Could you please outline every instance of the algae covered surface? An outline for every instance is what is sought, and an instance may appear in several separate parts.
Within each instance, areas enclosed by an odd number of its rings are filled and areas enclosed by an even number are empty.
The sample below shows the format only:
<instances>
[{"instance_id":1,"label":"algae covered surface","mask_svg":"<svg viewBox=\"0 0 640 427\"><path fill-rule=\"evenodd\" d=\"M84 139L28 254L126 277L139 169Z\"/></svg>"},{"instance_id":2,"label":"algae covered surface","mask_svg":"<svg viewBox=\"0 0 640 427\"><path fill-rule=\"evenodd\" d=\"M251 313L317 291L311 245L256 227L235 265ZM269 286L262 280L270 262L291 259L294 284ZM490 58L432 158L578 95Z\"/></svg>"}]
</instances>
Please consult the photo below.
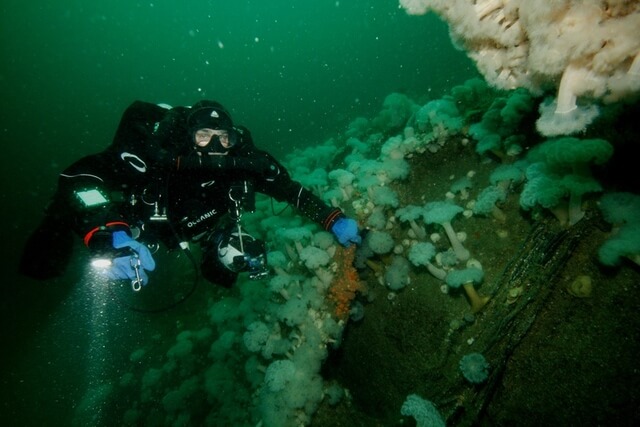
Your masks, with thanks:
<instances>
[{"instance_id":1,"label":"algae covered surface","mask_svg":"<svg viewBox=\"0 0 640 427\"><path fill-rule=\"evenodd\" d=\"M352 391L350 403L337 408L321 408L313 425L328 425L337 412L343 421L336 425L405 425L412 420L400 416L398 410L409 393L416 393L434 402L449 425L634 425L640 418L637 404L640 392L640 372L636 369L639 350L640 318L637 309L640 298L640 270L629 261L617 268L605 268L597 261L597 250L611 229L601 220L595 201L590 201L586 217L578 225L581 229L567 247L547 246L542 250L550 257L555 249L562 258L548 264L545 255L522 262L523 258L538 250L535 243L549 237L566 238L567 231L551 216L533 217L519 207L516 194L511 194L502 207L507 217L506 221L476 216L453 220L454 227L467 233L466 247L482 264L486 277L477 292L492 298L479 313L471 314L463 292L442 293L440 282L425 271L412 271L410 285L395 294L376 282L373 272L363 273L373 285L363 321L348 325L343 344L330 361L327 373ZM482 182L494 166L489 162L479 160L476 154L460 140L449 142L440 152L411 158L412 172L408 181L397 185L396 190L406 201L442 198L452 181L473 170L473 182ZM490 365L488 381L482 384L468 384L459 369L458 362L465 355L474 352L485 354ZM580 277L588 277L591 283L578 294L571 285ZM518 262L531 264L519 266L525 271L523 278L513 272L513 265ZM548 234L540 234L541 222Z\"/></svg>"}]
</instances>

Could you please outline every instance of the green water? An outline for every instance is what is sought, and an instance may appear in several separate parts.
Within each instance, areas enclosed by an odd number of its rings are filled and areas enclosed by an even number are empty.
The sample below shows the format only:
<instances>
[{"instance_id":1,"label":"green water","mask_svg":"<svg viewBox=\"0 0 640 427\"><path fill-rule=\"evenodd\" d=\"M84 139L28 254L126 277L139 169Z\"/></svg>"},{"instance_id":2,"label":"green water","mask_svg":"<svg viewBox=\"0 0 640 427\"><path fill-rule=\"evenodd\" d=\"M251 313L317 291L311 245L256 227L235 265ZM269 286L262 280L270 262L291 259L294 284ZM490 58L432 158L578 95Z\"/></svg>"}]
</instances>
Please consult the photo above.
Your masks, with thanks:
<instances>
[{"instance_id":1,"label":"green water","mask_svg":"<svg viewBox=\"0 0 640 427\"><path fill-rule=\"evenodd\" d=\"M476 72L471 62L451 45L446 26L434 16L408 17L393 0L289 1L125 1L93 2L79 1L23 2L4 0L0 12L0 136L2 141L0 202L3 228L1 321L1 388L0 425L68 425L91 380L107 372L117 374L130 352L117 350L153 332L175 335L175 327L187 313L177 311L153 317L131 314L96 290L84 288L75 276L43 284L21 278L14 271L24 239L40 220L41 213L55 187L57 174L75 158L99 151L109 143L124 108L135 99L186 106L204 98L219 100L230 109L235 120L251 128L257 145L279 156L295 148L315 144L344 131L347 124L357 116L373 117L388 94L398 90L420 102L438 97Z\"/></svg>"},{"instance_id":2,"label":"green water","mask_svg":"<svg viewBox=\"0 0 640 427\"><path fill-rule=\"evenodd\" d=\"M100 150L109 143L124 108L136 99L187 106L203 98L216 99L229 107L236 121L250 128L258 145L279 156L292 148L318 143L342 131L357 116L371 117L378 112L385 97L393 91L402 91L418 101L438 97L476 72L471 62L451 45L447 28L436 16L408 17L393 0L364 1L224 1L90 2L41 2L29 3L6 0L1 7L0 128L4 154L1 159L3 218L11 233L7 240L16 241L35 224L40 209L50 197L60 170L80 156ZM15 250L6 255L15 259Z\"/></svg>"}]
</instances>

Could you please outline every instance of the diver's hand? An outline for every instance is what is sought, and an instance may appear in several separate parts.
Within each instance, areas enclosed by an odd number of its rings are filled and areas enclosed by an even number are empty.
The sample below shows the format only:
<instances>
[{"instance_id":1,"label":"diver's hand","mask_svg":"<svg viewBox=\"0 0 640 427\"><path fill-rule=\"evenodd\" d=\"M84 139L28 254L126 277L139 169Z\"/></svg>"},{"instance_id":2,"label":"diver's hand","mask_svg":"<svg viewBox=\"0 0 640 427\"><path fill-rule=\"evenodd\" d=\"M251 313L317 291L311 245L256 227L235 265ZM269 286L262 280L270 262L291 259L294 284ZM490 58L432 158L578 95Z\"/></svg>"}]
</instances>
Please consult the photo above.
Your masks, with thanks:
<instances>
[{"instance_id":1,"label":"diver's hand","mask_svg":"<svg viewBox=\"0 0 640 427\"><path fill-rule=\"evenodd\" d=\"M350 218L340 218L332 225L331 230L341 244L346 247L349 247L352 243L359 244L361 243L361 238L359 234L358 229L357 222Z\"/></svg>"},{"instance_id":2,"label":"diver's hand","mask_svg":"<svg viewBox=\"0 0 640 427\"><path fill-rule=\"evenodd\" d=\"M132 254L114 258L111 265L105 272L107 277L114 280L127 279L134 281L140 280L142 285L146 285L149 279L146 271L153 271L155 268L155 262L147 246L133 239L125 231L117 231L113 233L113 245L114 249L131 248Z\"/></svg>"}]
</instances>

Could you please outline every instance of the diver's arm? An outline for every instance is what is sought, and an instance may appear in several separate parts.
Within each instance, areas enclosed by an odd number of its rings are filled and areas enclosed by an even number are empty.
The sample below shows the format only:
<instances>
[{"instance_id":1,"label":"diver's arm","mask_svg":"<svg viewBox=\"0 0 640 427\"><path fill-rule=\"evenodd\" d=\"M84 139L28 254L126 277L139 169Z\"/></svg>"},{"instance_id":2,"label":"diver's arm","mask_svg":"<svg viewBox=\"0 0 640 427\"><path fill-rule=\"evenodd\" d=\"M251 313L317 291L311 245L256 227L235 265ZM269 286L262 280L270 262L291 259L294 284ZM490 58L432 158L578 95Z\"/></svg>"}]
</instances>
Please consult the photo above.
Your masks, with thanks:
<instances>
[{"instance_id":1,"label":"diver's arm","mask_svg":"<svg viewBox=\"0 0 640 427\"><path fill-rule=\"evenodd\" d=\"M263 151L257 151L255 155L261 156L267 159L274 167L274 171L263 175L254 181L256 186L256 191L273 197L279 201L284 201L290 204L298 210L302 214L311 220L319 224L326 230L330 230L337 220L346 217L340 209L329 206L310 191L302 186L299 182L292 180L287 170L269 154Z\"/></svg>"}]
</instances>

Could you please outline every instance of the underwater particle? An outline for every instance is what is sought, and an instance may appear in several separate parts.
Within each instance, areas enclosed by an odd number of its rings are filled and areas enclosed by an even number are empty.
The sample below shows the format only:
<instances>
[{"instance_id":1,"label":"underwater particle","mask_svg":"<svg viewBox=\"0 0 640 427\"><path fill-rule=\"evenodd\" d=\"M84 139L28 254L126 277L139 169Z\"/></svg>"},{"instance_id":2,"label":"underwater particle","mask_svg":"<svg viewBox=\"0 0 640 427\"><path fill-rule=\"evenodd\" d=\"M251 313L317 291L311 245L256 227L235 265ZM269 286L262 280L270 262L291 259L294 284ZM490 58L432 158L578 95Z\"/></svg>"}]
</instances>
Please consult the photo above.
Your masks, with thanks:
<instances>
[{"instance_id":1,"label":"underwater particle","mask_svg":"<svg viewBox=\"0 0 640 427\"><path fill-rule=\"evenodd\" d=\"M507 297L506 302L510 305L516 302L522 294L524 290L522 286L518 286L509 290Z\"/></svg>"},{"instance_id":2,"label":"underwater particle","mask_svg":"<svg viewBox=\"0 0 640 427\"><path fill-rule=\"evenodd\" d=\"M454 331L461 328L463 326L463 322L461 320L457 319L452 319L449 324L449 328L453 331Z\"/></svg>"},{"instance_id":3,"label":"underwater particle","mask_svg":"<svg viewBox=\"0 0 640 427\"><path fill-rule=\"evenodd\" d=\"M500 229L496 230L496 233L499 238L504 239L508 237L509 236L509 232L507 230L503 229Z\"/></svg>"},{"instance_id":4,"label":"underwater particle","mask_svg":"<svg viewBox=\"0 0 640 427\"><path fill-rule=\"evenodd\" d=\"M592 290L592 281L590 276L586 275L578 275L567 287L568 293L575 297L580 298L586 298L591 296Z\"/></svg>"},{"instance_id":5,"label":"underwater particle","mask_svg":"<svg viewBox=\"0 0 640 427\"><path fill-rule=\"evenodd\" d=\"M463 318L466 323L471 324L475 322L476 318L476 316L472 313L465 313L463 317Z\"/></svg>"}]
</instances>

